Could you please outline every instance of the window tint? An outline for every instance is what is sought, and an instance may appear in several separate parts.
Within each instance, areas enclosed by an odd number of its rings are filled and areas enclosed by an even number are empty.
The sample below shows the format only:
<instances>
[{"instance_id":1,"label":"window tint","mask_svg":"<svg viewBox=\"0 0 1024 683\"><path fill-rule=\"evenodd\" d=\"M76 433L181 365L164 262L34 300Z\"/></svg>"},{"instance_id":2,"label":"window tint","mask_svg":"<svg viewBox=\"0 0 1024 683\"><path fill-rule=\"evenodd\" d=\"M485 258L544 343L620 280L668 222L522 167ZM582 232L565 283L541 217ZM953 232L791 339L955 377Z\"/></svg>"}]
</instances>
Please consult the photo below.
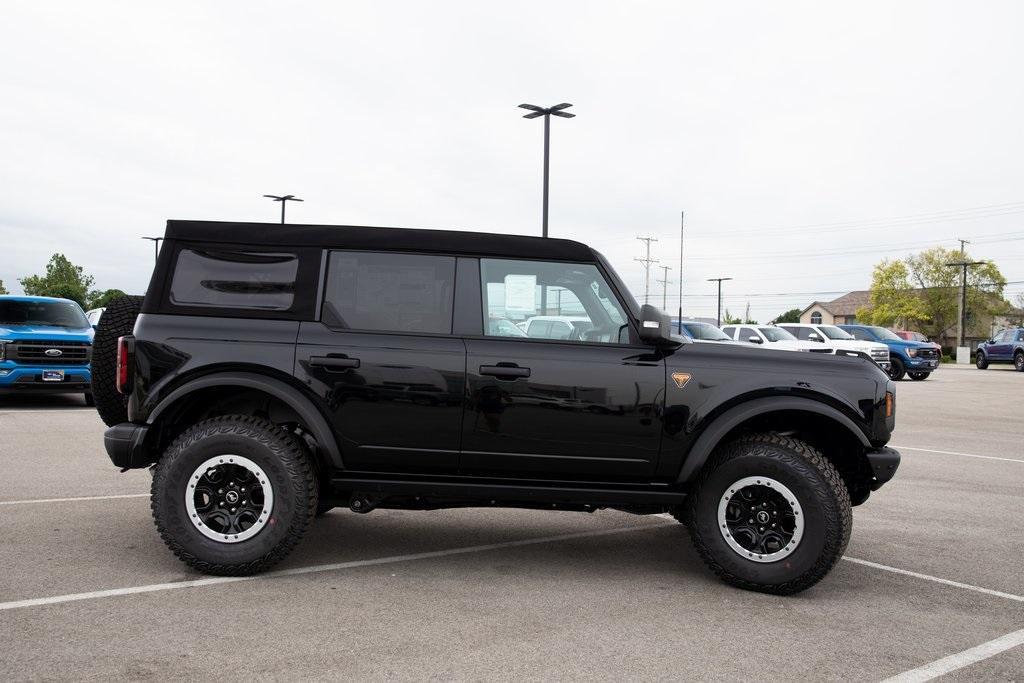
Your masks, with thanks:
<instances>
[{"instance_id":1,"label":"window tint","mask_svg":"<svg viewBox=\"0 0 1024 683\"><path fill-rule=\"evenodd\" d=\"M731 326L726 326L721 328L723 333L731 338L735 337L734 331L735 333L735 327Z\"/></svg>"},{"instance_id":2,"label":"window tint","mask_svg":"<svg viewBox=\"0 0 1024 683\"><path fill-rule=\"evenodd\" d=\"M760 338L756 331L749 327L741 327L740 332L739 341L750 343L750 337Z\"/></svg>"},{"instance_id":3,"label":"window tint","mask_svg":"<svg viewBox=\"0 0 1024 683\"><path fill-rule=\"evenodd\" d=\"M811 324L817 325L822 323L822 316L820 312L816 311L811 314L810 320Z\"/></svg>"},{"instance_id":4,"label":"window tint","mask_svg":"<svg viewBox=\"0 0 1024 683\"><path fill-rule=\"evenodd\" d=\"M864 330L857 328L848 331L855 339L860 340L869 341L873 341L872 337L869 333Z\"/></svg>"},{"instance_id":5,"label":"window tint","mask_svg":"<svg viewBox=\"0 0 1024 683\"><path fill-rule=\"evenodd\" d=\"M292 308L299 261L294 253L260 253L183 249L178 254L170 289L170 303L181 306L210 307L254 310L283 311Z\"/></svg>"},{"instance_id":6,"label":"window tint","mask_svg":"<svg viewBox=\"0 0 1024 683\"><path fill-rule=\"evenodd\" d=\"M330 256L322 319L328 326L359 330L451 334L455 272L455 259L450 257L389 253L334 251Z\"/></svg>"},{"instance_id":7,"label":"window tint","mask_svg":"<svg viewBox=\"0 0 1024 683\"><path fill-rule=\"evenodd\" d=\"M505 320L522 327L530 338L612 343L628 343L627 318L619 302L596 266L587 264L481 259L482 302L488 336L513 337L520 336L509 332L509 326L495 324L495 321Z\"/></svg>"}]
</instances>

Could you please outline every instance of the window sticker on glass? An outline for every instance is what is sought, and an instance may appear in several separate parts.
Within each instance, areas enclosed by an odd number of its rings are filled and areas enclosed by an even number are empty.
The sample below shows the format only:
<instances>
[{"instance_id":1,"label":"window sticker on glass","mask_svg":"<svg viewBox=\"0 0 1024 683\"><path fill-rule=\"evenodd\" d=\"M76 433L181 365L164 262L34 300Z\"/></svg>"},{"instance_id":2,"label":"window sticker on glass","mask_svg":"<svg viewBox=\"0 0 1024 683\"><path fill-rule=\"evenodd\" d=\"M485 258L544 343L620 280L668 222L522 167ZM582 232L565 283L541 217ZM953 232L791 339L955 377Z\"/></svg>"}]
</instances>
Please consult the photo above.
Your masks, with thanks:
<instances>
[{"instance_id":1,"label":"window sticker on glass","mask_svg":"<svg viewBox=\"0 0 1024 683\"><path fill-rule=\"evenodd\" d=\"M536 293L537 279L536 275L509 274L504 277L505 291L505 310L513 312L534 313L536 309Z\"/></svg>"}]
</instances>

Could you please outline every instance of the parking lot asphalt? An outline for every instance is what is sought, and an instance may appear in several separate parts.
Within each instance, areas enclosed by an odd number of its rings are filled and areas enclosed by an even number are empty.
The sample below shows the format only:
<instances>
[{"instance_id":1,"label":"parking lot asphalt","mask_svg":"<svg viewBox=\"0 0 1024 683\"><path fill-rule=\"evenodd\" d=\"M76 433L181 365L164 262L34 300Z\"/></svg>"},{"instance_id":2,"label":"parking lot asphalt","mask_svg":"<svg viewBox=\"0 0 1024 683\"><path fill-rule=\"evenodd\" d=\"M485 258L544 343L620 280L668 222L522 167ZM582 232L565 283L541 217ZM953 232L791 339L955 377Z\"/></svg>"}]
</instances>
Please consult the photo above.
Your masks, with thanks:
<instances>
[{"instance_id":1,"label":"parking lot asphalt","mask_svg":"<svg viewBox=\"0 0 1024 683\"><path fill-rule=\"evenodd\" d=\"M594 514L487 509L428 512L375 511L365 516L338 509L317 521L309 536L277 571L248 580L209 578L185 569L160 542L148 512L148 472L117 473L102 450L103 424L77 397L0 399L0 617L0 676L3 680L213 677L227 681L248 678L367 679L751 679L878 680L908 672L914 681L945 672L949 680L1019 680L1023 677L1024 609L1024 532L1024 448L1020 417L1024 375L1005 369L944 368L927 381L898 383L897 429L892 442L904 455L898 476L854 512L854 532L846 557L820 585L786 599L726 587L703 568L682 526L661 516L642 517L606 510Z\"/></svg>"}]
</instances>

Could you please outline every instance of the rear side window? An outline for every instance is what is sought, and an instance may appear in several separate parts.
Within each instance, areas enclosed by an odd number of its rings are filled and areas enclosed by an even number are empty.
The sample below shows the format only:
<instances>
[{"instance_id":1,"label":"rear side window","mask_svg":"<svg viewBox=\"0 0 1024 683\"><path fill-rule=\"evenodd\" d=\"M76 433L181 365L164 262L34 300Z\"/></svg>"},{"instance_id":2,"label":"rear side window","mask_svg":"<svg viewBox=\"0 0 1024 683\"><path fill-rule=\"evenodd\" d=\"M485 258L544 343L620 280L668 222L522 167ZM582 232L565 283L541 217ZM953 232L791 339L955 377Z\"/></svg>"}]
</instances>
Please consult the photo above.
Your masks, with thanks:
<instances>
[{"instance_id":1,"label":"rear side window","mask_svg":"<svg viewBox=\"0 0 1024 683\"><path fill-rule=\"evenodd\" d=\"M293 307L299 263L298 255L291 253L248 252L192 249L186 248L179 251L169 293L170 302L176 306L206 308L236 309L262 311L287 311Z\"/></svg>"},{"instance_id":2,"label":"rear side window","mask_svg":"<svg viewBox=\"0 0 1024 683\"><path fill-rule=\"evenodd\" d=\"M341 251L333 251L330 256L322 316L323 322L332 328L389 332L451 334L452 328L455 270L455 257L409 254Z\"/></svg>"},{"instance_id":3,"label":"rear side window","mask_svg":"<svg viewBox=\"0 0 1024 683\"><path fill-rule=\"evenodd\" d=\"M726 326L722 328L723 333L724 333L732 339L735 335L735 328L731 326Z\"/></svg>"}]
</instances>

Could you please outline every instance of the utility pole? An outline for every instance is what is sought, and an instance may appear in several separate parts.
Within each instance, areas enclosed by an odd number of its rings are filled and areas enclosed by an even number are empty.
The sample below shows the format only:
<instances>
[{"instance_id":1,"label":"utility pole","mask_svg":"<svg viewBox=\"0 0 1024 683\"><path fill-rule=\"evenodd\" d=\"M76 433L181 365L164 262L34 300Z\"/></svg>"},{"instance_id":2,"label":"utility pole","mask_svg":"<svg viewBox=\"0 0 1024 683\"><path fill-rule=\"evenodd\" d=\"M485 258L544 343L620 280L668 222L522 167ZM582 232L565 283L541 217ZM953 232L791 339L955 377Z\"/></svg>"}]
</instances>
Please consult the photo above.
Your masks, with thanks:
<instances>
[{"instance_id":1,"label":"utility pole","mask_svg":"<svg viewBox=\"0 0 1024 683\"><path fill-rule=\"evenodd\" d=\"M158 259L159 247L159 243L165 238L159 237L141 237L141 239L153 241L154 245L154 261L156 262Z\"/></svg>"},{"instance_id":2,"label":"utility pole","mask_svg":"<svg viewBox=\"0 0 1024 683\"><path fill-rule=\"evenodd\" d=\"M663 271L663 280L656 280L656 282L661 283L663 288L663 302L662 311L667 311L667 285L671 282L668 278L668 271L671 270L671 266L659 266Z\"/></svg>"},{"instance_id":3,"label":"utility pole","mask_svg":"<svg viewBox=\"0 0 1024 683\"><path fill-rule=\"evenodd\" d=\"M966 322L967 307L966 300L966 289L967 271L968 267L985 263L984 261L973 262L969 262L963 260L955 262L949 262L944 265L951 267L960 267L962 271L961 291L959 300L958 313L958 349L964 347L965 340Z\"/></svg>"},{"instance_id":4,"label":"utility pole","mask_svg":"<svg viewBox=\"0 0 1024 683\"><path fill-rule=\"evenodd\" d=\"M678 286L679 297L678 306L678 334L682 335L682 327L683 309L682 305L683 283L683 244L685 215L685 211L681 211L679 267Z\"/></svg>"},{"instance_id":5,"label":"utility pole","mask_svg":"<svg viewBox=\"0 0 1024 683\"><path fill-rule=\"evenodd\" d=\"M265 194L264 197L273 199L271 200L281 203L281 224L285 224L285 209L287 201L292 201L303 202L304 200L296 197L292 194L281 196Z\"/></svg>"},{"instance_id":6,"label":"utility pole","mask_svg":"<svg viewBox=\"0 0 1024 683\"><path fill-rule=\"evenodd\" d=\"M961 239L957 239L960 243L960 255L962 259L964 255L965 245L971 243L967 240Z\"/></svg>"},{"instance_id":7,"label":"utility pole","mask_svg":"<svg viewBox=\"0 0 1024 683\"><path fill-rule=\"evenodd\" d=\"M529 114L524 115L523 118L531 119L544 116L544 149L543 172L543 197L542 220L542 237L548 238L548 206L549 184L549 161L550 117L552 115L563 118L572 118L576 115L563 111L573 105L569 103L562 103L546 108L530 104L520 104L520 108L530 110Z\"/></svg>"},{"instance_id":8,"label":"utility pole","mask_svg":"<svg viewBox=\"0 0 1024 683\"><path fill-rule=\"evenodd\" d=\"M638 236L637 239L645 243L646 250L643 258L637 257L633 259L644 264L645 272L644 304L649 304L650 265L659 261L650 257L650 250L651 242L659 240L652 237L644 237Z\"/></svg>"},{"instance_id":9,"label":"utility pole","mask_svg":"<svg viewBox=\"0 0 1024 683\"><path fill-rule=\"evenodd\" d=\"M730 277L723 277L721 278L709 278L708 281L716 281L718 284L718 308L716 320L716 327L721 327L722 295L722 282L734 279Z\"/></svg>"}]
</instances>

